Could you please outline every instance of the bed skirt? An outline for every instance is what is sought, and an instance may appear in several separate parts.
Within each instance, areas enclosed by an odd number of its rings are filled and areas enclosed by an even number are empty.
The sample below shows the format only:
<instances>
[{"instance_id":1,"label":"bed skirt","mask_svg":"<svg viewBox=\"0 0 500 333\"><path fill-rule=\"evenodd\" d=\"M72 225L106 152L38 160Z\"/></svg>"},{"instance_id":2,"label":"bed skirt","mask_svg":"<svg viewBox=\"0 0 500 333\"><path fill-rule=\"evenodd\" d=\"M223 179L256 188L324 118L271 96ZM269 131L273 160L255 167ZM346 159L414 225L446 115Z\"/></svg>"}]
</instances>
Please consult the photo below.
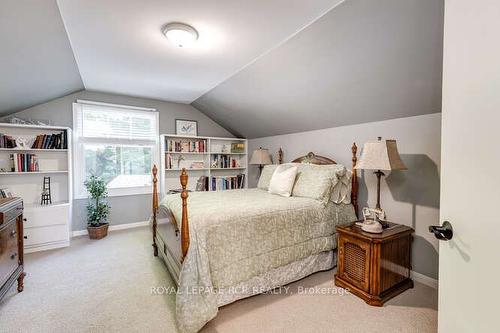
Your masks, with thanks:
<instances>
[{"instance_id":1,"label":"bed skirt","mask_svg":"<svg viewBox=\"0 0 500 333\"><path fill-rule=\"evenodd\" d=\"M336 266L336 249L330 251L322 252L271 270L231 287L217 290L217 302L218 308L244 298L250 297L299 280L308 276L316 272L329 270ZM157 233L156 241L158 245L160 257L162 258L175 284L178 285L178 281L181 265L165 244L161 236Z\"/></svg>"},{"instance_id":2,"label":"bed skirt","mask_svg":"<svg viewBox=\"0 0 500 333\"><path fill-rule=\"evenodd\" d=\"M262 274L240 283L225 290L218 290L218 294L217 303L219 307L229 304L238 300L256 295L299 280L308 276L316 272L328 270L336 266L336 250L322 252L277 268L273 269Z\"/></svg>"}]
</instances>

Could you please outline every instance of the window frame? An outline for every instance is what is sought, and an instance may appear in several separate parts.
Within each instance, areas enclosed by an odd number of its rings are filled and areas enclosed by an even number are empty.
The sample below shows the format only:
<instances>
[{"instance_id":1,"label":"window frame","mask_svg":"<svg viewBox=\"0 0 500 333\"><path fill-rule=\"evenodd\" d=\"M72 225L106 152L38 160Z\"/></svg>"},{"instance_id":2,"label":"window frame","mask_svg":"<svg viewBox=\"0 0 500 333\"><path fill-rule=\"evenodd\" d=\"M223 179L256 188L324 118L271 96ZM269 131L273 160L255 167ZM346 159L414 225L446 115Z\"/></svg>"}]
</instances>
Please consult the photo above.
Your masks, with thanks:
<instances>
[{"instance_id":1,"label":"window frame","mask_svg":"<svg viewBox=\"0 0 500 333\"><path fill-rule=\"evenodd\" d=\"M73 193L75 199L84 199L88 198L88 194L83 184L85 177L85 169L84 144L99 145L106 145L107 144L125 146L143 146L152 147L152 156L150 169L154 164L158 165L159 157L159 113L156 109L114 104L81 100L77 100L73 105ZM139 111L146 112L153 112L155 116L155 138L152 142L151 140L135 139L131 140L127 139L101 138L81 138L81 132L77 123L83 110L84 104L89 104L95 106L101 106L105 108L122 109L125 111L130 111L136 113ZM109 197L152 194L152 180L151 185L108 189L108 193Z\"/></svg>"}]
</instances>

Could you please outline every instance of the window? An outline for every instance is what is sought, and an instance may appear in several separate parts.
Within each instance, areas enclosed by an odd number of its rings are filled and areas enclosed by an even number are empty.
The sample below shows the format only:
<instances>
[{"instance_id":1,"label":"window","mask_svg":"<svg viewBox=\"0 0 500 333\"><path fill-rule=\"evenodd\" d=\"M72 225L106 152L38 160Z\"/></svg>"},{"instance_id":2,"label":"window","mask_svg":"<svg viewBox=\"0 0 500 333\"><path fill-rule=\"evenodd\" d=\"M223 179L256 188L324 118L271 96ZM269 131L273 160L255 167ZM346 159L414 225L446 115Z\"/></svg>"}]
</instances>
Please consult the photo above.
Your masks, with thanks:
<instances>
[{"instance_id":1,"label":"window","mask_svg":"<svg viewBox=\"0 0 500 333\"><path fill-rule=\"evenodd\" d=\"M92 175L98 176L106 181L110 196L127 195L150 193L152 184L151 173L152 164L157 163L158 147L158 112L152 109L140 108L82 101L77 101L73 106L74 136L75 198L83 198L87 195L83 184L86 178Z\"/></svg>"}]
</instances>

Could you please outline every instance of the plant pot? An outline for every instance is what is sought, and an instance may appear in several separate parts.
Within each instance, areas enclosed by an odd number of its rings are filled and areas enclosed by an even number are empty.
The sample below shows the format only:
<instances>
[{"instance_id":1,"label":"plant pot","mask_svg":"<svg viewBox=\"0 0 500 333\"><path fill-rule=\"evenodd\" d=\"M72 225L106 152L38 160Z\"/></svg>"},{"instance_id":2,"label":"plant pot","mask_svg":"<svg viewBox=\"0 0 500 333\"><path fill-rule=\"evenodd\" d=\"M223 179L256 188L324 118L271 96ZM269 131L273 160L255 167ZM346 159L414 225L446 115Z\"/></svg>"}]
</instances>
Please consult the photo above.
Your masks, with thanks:
<instances>
[{"instance_id":1,"label":"plant pot","mask_svg":"<svg viewBox=\"0 0 500 333\"><path fill-rule=\"evenodd\" d=\"M96 227L90 226L87 227L88 233L90 239L101 239L107 236L109 224L106 223Z\"/></svg>"}]
</instances>

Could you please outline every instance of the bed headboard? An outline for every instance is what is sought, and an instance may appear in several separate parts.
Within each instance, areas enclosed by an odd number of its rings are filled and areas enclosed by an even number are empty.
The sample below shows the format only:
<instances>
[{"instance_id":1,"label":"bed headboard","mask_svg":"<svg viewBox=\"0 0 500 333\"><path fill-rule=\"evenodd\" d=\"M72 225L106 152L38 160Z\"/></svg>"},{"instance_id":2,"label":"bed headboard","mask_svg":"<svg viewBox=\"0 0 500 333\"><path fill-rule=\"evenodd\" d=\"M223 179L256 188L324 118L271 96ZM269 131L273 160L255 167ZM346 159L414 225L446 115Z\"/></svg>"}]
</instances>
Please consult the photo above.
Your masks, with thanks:
<instances>
[{"instance_id":1,"label":"bed headboard","mask_svg":"<svg viewBox=\"0 0 500 333\"><path fill-rule=\"evenodd\" d=\"M358 191L357 170L354 168L357 162L357 147L354 142L351 148L352 156L352 176L351 183L352 187L351 194L351 202L355 210L356 217L358 217L358 204L357 200L358 196ZM314 154L313 152L309 152L308 154L297 158L291 161L294 163L307 163L319 165L326 165L337 164L335 160L322 156ZM280 162L282 161L283 151L280 152L281 157Z\"/></svg>"},{"instance_id":2,"label":"bed headboard","mask_svg":"<svg viewBox=\"0 0 500 333\"><path fill-rule=\"evenodd\" d=\"M310 152L306 155L300 157L293 160L292 163L304 163L320 165L324 165L337 164L335 161L329 158L323 156L317 155L312 152Z\"/></svg>"}]
</instances>

